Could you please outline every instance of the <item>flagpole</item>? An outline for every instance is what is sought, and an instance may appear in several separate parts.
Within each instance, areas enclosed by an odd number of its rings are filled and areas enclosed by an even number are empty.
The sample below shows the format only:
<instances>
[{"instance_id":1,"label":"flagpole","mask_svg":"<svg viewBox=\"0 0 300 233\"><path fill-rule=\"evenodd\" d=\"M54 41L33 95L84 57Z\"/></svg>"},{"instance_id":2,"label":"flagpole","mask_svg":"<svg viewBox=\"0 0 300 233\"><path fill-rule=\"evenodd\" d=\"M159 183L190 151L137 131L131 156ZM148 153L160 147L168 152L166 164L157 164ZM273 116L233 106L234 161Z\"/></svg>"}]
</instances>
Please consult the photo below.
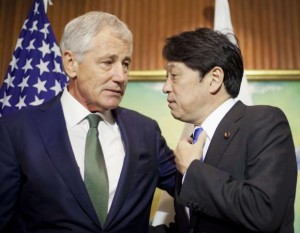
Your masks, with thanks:
<instances>
[{"instance_id":1,"label":"flagpole","mask_svg":"<svg viewBox=\"0 0 300 233\"><path fill-rule=\"evenodd\" d=\"M47 13L47 10L48 4L52 6L53 4L52 0L43 0L44 3L45 13Z\"/></svg>"}]
</instances>

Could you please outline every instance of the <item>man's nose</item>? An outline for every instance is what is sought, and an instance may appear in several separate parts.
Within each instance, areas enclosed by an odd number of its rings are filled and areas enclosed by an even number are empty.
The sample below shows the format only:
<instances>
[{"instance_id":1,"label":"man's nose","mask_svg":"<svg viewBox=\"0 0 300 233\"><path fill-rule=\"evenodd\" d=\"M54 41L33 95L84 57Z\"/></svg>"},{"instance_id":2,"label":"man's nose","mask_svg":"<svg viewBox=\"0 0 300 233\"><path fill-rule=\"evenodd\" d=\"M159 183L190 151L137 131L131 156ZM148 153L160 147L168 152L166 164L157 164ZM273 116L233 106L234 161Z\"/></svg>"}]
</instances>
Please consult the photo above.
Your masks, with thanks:
<instances>
[{"instance_id":1,"label":"man's nose","mask_svg":"<svg viewBox=\"0 0 300 233\"><path fill-rule=\"evenodd\" d=\"M163 93L167 94L168 93L171 91L171 84L169 79L168 77L164 84L163 89Z\"/></svg>"},{"instance_id":2,"label":"man's nose","mask_svg":"<svg viewBox=\"0 0 300 233\"><path fill-rule=\"evenodd\" d=\"M113 74L112 75L115 81L116 80L122 82L126 81L128 78L128 68L124 67L124 65L120 63L116 63L114 66L113 70Z\"/></svg>"}]
</instances>

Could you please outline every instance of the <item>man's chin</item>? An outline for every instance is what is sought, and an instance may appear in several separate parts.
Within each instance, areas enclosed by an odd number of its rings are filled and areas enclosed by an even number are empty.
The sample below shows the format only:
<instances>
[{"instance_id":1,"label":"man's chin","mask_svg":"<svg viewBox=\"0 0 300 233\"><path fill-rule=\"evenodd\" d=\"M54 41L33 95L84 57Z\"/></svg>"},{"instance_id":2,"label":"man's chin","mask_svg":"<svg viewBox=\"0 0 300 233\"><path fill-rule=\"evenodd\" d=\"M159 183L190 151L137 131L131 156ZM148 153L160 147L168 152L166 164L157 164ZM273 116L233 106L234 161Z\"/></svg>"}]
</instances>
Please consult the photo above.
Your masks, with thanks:
<instances>
[{"instance_id":1,"label":"man's chin","mask_svg":"<svg viewBox=\"0 0 300 233\"><path fill-rule=\"evenodd\" d=\"M116 108L120 106L121 100L121 99L118 101L114 101L110 103L105 106L108 110L111 110Z\"/></svg>"},{"instance_id":2,"label":"man's chin","mask_svg":"<svg viewBox=\"0 0 300 233\"><path fill-rule=\"evenodd\" d=\"M181 121L181 115L180 115L177 113L171 110L171 114L173 117L174 118Z\"/></svg>"}]
</instances>

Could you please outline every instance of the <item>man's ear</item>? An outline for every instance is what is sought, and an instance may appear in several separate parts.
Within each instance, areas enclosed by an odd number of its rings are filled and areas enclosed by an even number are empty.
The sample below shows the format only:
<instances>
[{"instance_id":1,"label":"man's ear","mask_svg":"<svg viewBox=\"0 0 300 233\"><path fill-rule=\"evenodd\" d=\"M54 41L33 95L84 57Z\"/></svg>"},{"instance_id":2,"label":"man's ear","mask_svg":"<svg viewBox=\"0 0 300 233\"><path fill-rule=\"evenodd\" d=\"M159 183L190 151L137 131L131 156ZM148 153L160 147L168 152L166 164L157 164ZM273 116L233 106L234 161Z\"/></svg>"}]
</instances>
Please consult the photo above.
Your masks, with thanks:
<instances>
[{"instance_id":1,"label":"man's ear","mask_svg":"<svg viewBox=\"0 0 300 233\"><path fill-rule=\"evenodd\" d=\"M224 78L224 72L222 68L217 66L213 68L212 68L211 72L211 76L210 89L211 93L215 93L219 91L222 86Z\"/></svg>"},{"instance_id":2,"label":"man's ear","mask_svg":"<svg viewBox=\"0 0 300 233\"><path fill-rule=\"evenodd\" d=\"M69 78L75 78L77 75L78 67L78 63L76 59L74 54L70 51L68 50L63 52L62 58L64 69Z\"/></svg>"}]
</instances>

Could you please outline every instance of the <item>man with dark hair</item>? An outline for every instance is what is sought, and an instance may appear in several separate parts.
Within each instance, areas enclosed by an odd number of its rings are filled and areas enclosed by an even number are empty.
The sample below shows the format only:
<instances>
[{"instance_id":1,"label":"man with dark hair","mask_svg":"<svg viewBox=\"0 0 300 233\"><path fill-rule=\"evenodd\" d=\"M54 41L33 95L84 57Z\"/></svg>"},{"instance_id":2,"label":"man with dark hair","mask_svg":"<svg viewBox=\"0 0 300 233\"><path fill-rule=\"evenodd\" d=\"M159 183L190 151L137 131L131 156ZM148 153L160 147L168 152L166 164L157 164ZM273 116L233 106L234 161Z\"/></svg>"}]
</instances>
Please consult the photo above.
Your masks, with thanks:
<instances>
[{"instance_id":1,"label":"man with dark hair","mask_svg":"<svg viewBox=\"0 0 300 233\"><path fill-rule=\"evenodd\" d=\"M163 49L163 56L167 61L166 70L168 76L162 91L167 95L168 105L174 118L195 125L195 130L193 134L193 143L191 138L186 138L180 141L175 151L177 168L179 172L177 188L175 196L175 224L171 224L169 231L185 233L189 232L226 233L266 232L281 233L293 233L294 205L297 174L296 156L291 132L287 118L280 109L270 106L246 106L240 101L233 100L238 95L243 75L243 64L242 57L239 47L232 43L225 34L205 28L200 28L193 31L188 31L168 38ZM195 134L200 134L198 141Z\"/></svg>"}]
</instances>

